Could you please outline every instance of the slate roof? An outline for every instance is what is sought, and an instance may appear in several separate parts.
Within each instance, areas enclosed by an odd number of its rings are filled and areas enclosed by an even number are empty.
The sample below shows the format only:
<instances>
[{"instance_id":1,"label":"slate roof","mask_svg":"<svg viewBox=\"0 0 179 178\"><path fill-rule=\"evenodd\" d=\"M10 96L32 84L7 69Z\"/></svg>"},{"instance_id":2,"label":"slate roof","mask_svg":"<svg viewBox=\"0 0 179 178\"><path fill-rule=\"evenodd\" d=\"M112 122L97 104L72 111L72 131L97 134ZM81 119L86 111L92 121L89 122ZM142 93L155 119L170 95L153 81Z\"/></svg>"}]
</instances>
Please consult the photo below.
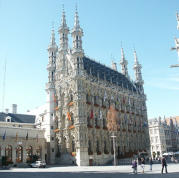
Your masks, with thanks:
<instances>
[{"instance_id":1,"label":"slate roof","mask_svg":"<svg viewBox=\"0 0 179 178\"><path fill-rule=\"evenodd\" d=\"M134 84L136 83L132 83L126 76L121 73L110 68L104 65L92 60L87 57L83 57L83 62L84 68L89 76L90 74L94 77L98 77L98 75L100 79L103 80L106 78L106 79L109 83L112 79L112 83L119 86L134 92L138 92L136 91L141 87Z\"/></svg>"},{"instance_id":2,"label":"slate roof","mask_svg":"<svg viewBox=\"0 0 179 178\"><path fill-rule=\"evenodd\" d=\"M9 116L11 117L11 122L24 123L35 123L35 115L18 114L8 113L0 112L0 122L4 122L6 117Z\"/></svg>"}]
</instances>

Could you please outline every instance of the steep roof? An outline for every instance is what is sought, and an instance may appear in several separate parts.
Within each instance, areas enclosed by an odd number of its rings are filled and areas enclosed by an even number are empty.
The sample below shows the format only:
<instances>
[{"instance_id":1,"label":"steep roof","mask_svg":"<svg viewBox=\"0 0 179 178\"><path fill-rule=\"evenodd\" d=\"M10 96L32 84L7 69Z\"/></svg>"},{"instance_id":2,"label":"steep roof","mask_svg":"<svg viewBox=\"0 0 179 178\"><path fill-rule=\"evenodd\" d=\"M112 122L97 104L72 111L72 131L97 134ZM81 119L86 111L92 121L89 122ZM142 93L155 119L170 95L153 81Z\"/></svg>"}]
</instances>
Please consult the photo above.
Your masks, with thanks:
<instances>
[{"instance_id":1,"label":"steep roof","mask_svg":"<svg viewBox=\"0 0 179 178\"><path fill-rule=\"evenodd\" d=\"M8 113L0 112L0 121L3 122L4 122L6 117L8 116L11 117L11 122L24 123L35 123L35 116L33 115L19 114Z\"/></svg>"},{"instance_id":2,"label":"steep roof","mask_svg":"<svg viewBox=\"0 0 179 178\"><path fill-rule=\"evenodd\" d=\"M126 76L110 68L95 61L94 61L87 57L83 57L83 61L84 69L86 70L87 74L92 75L94 77L98 77L102 80L105 80L119 86L134 92L138 92L136 91L141 87L137 85L136 84L131 82Z\"/></svg>"}]
</instances>

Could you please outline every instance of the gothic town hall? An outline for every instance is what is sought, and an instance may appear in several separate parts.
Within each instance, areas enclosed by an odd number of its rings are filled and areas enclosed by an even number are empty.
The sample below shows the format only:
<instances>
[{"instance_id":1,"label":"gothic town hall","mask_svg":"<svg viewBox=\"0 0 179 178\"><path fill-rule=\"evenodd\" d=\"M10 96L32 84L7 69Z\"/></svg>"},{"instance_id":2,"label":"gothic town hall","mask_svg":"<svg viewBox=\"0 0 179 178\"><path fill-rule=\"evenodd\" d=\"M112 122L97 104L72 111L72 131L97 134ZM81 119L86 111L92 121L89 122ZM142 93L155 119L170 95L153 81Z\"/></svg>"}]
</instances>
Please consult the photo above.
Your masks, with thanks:
<instances>
[{"instance_id":1,"label":"gothic town hall","mask_svg":"<svg viewBox=\"0 0 179 178\"><path fill-rule=\"evenodd\" d=\"M46 85L47 98L46 109L38 115L37 122L41 122L40 127L45 129L45 136L47 143L47 162L59 164L69 164L73 163L80 166L105 164L113 160L114 149L117 158L129 157L141 151L149 151L149 139L147 115L146 100L146 95L144 94L143 81L141 71L141 66L138 61L136 51L134 51L134 65L135 81L130 79L127 66L128 62L125 58L123 47L121 50L121 58L120 60L121 72L118 71L116 63L112 62L112 67L108 67L87 57L84 52L82 44L83 31L80 26L78 12L75 12L74 27L70 30L66 23L66 17L63 9L61 24L58 30L59 36L59 47L55 41L55 33L52 29L51 39L48 48L49 60L47 68L48 72L48 82ZM72 48L68 48L68 36L70 32L73 40ZM115 135L115 144L113 144L112 135Z\"/></svg>"}]
</instances>

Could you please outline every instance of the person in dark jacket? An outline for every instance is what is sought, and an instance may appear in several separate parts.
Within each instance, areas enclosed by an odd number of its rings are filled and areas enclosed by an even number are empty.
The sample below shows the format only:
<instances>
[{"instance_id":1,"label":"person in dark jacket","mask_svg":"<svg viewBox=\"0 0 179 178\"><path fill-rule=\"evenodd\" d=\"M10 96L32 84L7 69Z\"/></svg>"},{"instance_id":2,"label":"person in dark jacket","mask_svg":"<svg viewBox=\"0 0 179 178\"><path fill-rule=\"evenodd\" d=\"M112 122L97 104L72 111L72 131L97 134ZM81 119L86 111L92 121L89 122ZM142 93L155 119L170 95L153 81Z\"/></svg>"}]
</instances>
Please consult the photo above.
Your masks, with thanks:
<instances>
[{"instance_id":1,"label":"person in dark jacket","mask_svg":"<svg viewBox=\"0 0 179 178\"><path fill-rule=\"evenodd\" d=\"M162 168L161 172L163 175L163 170L165 166L165 172L168 173L167 170L167 164L165 156L164 158L163 156L161 160Z\"/></svg>"}]
</instances>

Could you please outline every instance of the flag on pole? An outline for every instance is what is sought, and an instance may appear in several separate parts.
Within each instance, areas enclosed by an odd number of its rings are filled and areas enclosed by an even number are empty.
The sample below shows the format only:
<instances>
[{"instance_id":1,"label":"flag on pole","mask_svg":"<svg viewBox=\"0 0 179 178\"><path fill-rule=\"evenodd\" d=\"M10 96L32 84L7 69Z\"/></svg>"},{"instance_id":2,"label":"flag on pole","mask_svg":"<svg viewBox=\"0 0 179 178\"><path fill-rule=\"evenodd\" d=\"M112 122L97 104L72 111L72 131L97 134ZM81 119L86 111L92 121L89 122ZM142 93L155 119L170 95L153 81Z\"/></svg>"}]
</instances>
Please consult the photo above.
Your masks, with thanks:
<instances>
[{"instance_id":1,"label":"flag on pole","mask_svg":"<svg viewBox=\"0 0 179 178\"><path fill-rule=\"evenodd\" d=\"M28 133L27 131L26 140L28 140Z\"/></svg>"},{"instance_id":2,"label":"flag on pole","mask_svg":"<svg viewBox=\"0 0 179 178\"><path fill-rule=\"evenodd\" d=\"M16 132L16 142L18 138L18 132Z\"/></svg>"},{"instance_id":3,"label":"flag on pole","mask_svg":"<svg viewBox=\"0 0 179 178\"><path fill-rule=\"evenodd\" d=\"M3 136L3 140L7 139L6 138L6 129Z\"/></svg>"}]
</instances>

